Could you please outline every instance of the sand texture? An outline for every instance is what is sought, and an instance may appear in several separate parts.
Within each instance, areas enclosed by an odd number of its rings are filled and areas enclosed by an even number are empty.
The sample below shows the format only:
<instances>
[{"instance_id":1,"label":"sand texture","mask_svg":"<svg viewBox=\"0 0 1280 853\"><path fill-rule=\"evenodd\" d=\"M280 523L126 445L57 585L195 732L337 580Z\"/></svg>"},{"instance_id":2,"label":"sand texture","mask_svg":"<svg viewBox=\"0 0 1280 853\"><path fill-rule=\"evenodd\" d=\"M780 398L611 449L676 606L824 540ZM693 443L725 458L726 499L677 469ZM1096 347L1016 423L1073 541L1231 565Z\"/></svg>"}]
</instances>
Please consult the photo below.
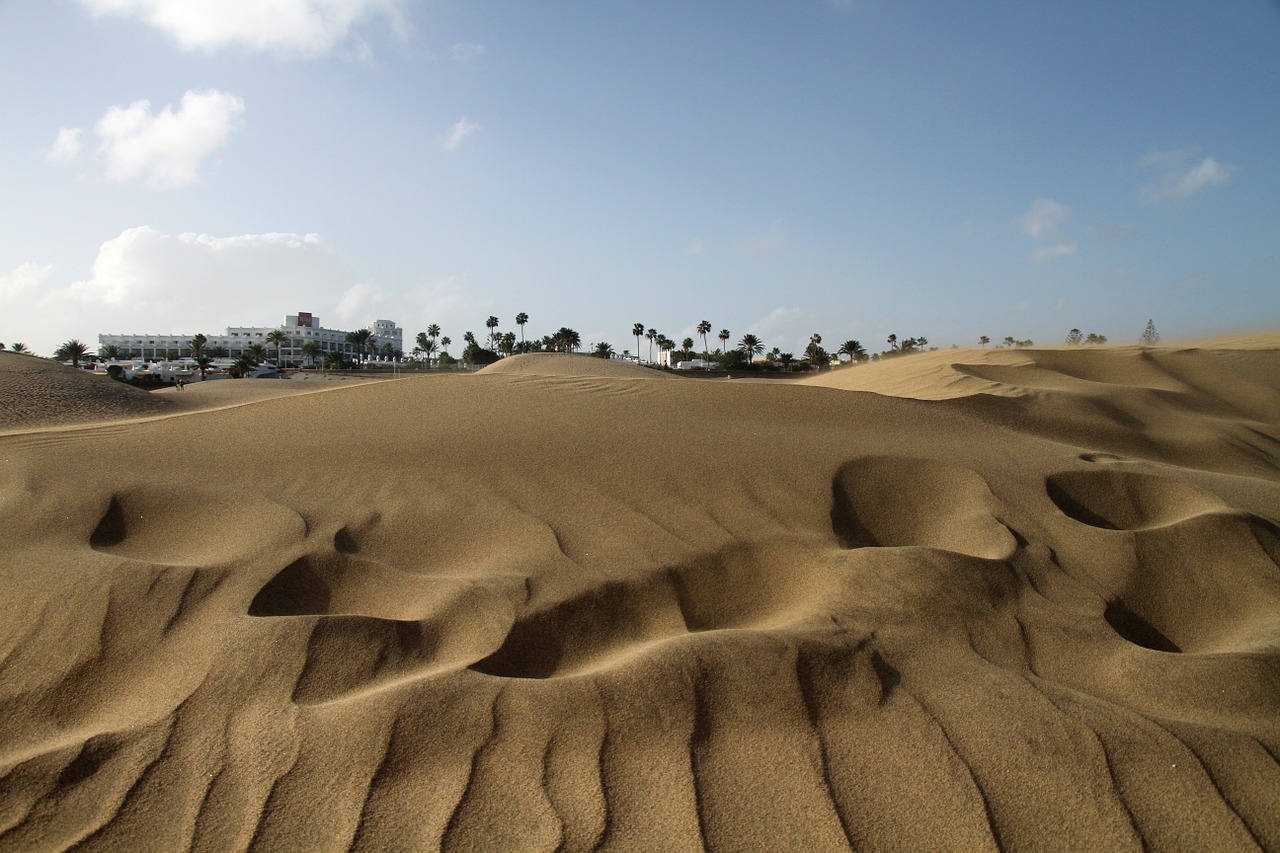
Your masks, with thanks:
<instances>
[{"instance_id":1,"label":"sand texture","mask_svg":"<svg viewBox=\"0 0 1280 853\"><path fill-rule=\"evenodd\" d=\"M430 375L359 384L231 381L148 395L33 359L0 354L0 850L663 850L1280 850L1280 335L1269 346L933 352L791 382L693 381L571 357L515 358L474 375Z\"/></svg>"}]
</instances>

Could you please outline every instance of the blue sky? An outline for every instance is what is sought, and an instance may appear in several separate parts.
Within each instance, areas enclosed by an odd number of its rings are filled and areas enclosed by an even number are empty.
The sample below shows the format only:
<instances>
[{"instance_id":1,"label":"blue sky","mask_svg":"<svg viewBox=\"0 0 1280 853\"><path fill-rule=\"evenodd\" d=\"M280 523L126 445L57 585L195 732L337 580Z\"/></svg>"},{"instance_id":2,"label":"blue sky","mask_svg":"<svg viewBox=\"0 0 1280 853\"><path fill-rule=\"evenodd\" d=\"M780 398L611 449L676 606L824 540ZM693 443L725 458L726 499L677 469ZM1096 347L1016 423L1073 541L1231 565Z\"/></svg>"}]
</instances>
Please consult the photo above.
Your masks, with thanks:
<instances>
[{"instance_id":1,"label":"blue sky","mask_svg":"<svg viewBox=\"0 0 1280 853\"><path fill-rule=\"evenodd\" d=\"M879 0L678 3L347 0L0 0L0 339L45 353L72 336L96 346L98 332L211 333L232 325L271 325L302 309L341 329L392 318L412 336L434 322L456 341L495 314L507 331L522 310L534 337L573 326L584 341L633 350L636 321L680 341L702 320L798 353L812 332L882 350L888 333L972 346L981 334L1058 344L1072 326L1133 342L1151 317L1167 341L1280 324L1280 8L1268 0L920 3Z\"/></svg>"}]
</instances>

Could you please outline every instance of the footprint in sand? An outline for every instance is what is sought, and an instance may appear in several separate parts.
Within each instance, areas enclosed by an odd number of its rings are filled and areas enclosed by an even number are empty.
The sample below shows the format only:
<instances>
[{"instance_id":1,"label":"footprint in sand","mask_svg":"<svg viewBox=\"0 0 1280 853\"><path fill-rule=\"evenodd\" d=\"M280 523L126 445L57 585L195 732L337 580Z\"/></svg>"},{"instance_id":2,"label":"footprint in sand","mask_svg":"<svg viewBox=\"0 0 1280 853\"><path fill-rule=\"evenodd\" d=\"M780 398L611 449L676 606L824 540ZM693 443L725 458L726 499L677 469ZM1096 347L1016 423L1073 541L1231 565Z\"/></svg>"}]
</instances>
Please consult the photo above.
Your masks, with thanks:
<instances>
[{"instance_id":1,"label":"footprint in sand","mask_svg":"<svg viewBox=\"0 0 1280 853\"><path fill-rule=\"evenodd\" d=\"M1199 653L1256 652L1273 648L1280 640L1280 577L1276 573L1280 536L1274 523L1233 508L1214 494L1174 478L1126 470L1096 468L1051 474L1045 481L1047 495L1066 516L1095 530L1079 529L1087 548L1109 556L1100 566L1114 567L1103 582L1108 597L1103 616L1114 631L1130 642L1154 651Z\"/></svg>"},{"instance_id":2,"label":"footprint in sand","mask_svg":"<svg viewBox=\"0 0 1280 853\"><path fill-rule=\"evenodd\" d=\"M848 463L839 470L833 482L832 528L845 548L918 546L934 548L997 561L1010 558L1018 545L1013 533L999 519L1001 505L982 476L969 468L930 460L899 457L869 457Z\"/></svg>"},{"instance_id":3,"label":"footprint in sand","mask_svg":"<svg viewBox=\"0 0 1280 853\"><path fill-rule=\"evenodd\" d=\"M180 566L208 566L227 562L260 552L264 545L305 535L305 522L294 510L266 498L245 495L233 502L224 500L221 496L184 488L140 490L114 494L104 500L98 523L89 537L89 545L96 551L150 564Z\"/></svg>"},{"instance_id":4,"label":"footprint in sand","mask_svg":"<svg viewBox=\"0 0 1280 853\"><path fill-rule=\"evenodd\" d=\"M1229 509L1219 498L1192 485L1165 477L1123 470L1088 470L1063 472L1046 477L1046 490L1051 500L1064 514L1086 525L1109 530L1137 530L1163 526L1207 512L1224 511Z\"/></svg>"}]
</instances>

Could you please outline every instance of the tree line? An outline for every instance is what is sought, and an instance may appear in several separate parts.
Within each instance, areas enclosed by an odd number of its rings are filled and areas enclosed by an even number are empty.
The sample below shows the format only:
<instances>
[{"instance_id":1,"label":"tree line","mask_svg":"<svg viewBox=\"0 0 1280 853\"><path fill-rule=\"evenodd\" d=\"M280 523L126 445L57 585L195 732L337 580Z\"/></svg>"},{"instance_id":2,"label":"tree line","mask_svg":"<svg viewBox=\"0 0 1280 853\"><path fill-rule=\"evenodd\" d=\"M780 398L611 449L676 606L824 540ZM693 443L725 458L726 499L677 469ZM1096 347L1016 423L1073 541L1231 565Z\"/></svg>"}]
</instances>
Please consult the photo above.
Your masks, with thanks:
<instances>
[{"instance_id":1,"label":"tree line","mask_svg":"<svg viewBox=\"0 0 1280 853\"><path fill-rule=\"evenodd\" d=\"M878 360L927 350L929 341L924 335L899 339L896 333L886 336L887 349L872 353L858 340L846 340L831 354L822 346L822 336L814 332L800 357L775 347L766 354L764 343L754 333L744 333L734 348L727 346L733 335L725 328L716 334L721 346L711 350L708 337L714 326L704 319L695 328L704 348L697 353L693 337L686 337L679 343L643 323L635 323L630 331L636 340L636 355L625 349L622 357L641 361L642 340L648 341L648 362L655 365L654 348L666 355L665 363L700 360L720 368L742 368L758 364L758 356L764 355L762 368L777 367L787 370L821 369L845 359L851 364ZM426 364L446 367L458 364L483 365L511 355L535 352L578 352L582 347L581 335L567 326L541 338L525 339L528 314L521 311L514 319L519 331L500 331L500 319L492 314L484 321L488 332L482 343L471 330L463 333L464 348L456 358L447 351L453 342L436 323L417 333L412 353ZM279 329L268 332L263 343L251 343L233 360L228 373L243 377L271 358L270 346L275 348L274 364L281 367L281 349L290 339ZM363 328L345 334L357 364L376 354L389 360L403 358L404 353L385 341L380 346L372 329ZM216 360L231 357L226 347L208 345L208 337L201 332L188 341L185 352L204 378ZM307 341L298 350L310 365L341 369L352 365L346 352L325 349L318 342ZM53 358L77 366L91 354L87 344L72 338L56 348ZM1072 328L1064 340L1068 346L1107 344L1107 336ZM104 345L97 352L98 359L113 361L130 357L116 345ZM1160 336L1150 318L1138 342L1149 346L1159 342ZM592 345L590 355L607 359L617 356L611 344L603 342ZM1007 336L995 348L1018 348L1034 346L1034 341ZM0 350L32 355L25 343L0 344ZM985 348L992 340L982 334L978 344ZM169 360L178 360L180 352L168 351Z\"/></svg>"}]
</instances>

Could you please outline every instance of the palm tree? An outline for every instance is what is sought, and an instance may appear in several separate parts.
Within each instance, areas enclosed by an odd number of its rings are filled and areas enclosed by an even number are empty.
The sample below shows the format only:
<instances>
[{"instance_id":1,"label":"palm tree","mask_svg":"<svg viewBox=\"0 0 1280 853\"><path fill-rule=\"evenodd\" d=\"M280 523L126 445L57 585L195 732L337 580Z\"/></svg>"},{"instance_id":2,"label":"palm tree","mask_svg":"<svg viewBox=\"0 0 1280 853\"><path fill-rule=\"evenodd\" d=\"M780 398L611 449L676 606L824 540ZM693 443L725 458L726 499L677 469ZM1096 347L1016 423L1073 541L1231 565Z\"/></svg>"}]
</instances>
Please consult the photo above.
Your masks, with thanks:
<instances>
[{"instance_id":1,"label":"palm tree","mask_svg":"<svg viewBox=\"0 0 1280 853\"><path fill-rule=\"evenodd\" d=\"M887 336L887 341L890 347L890 350L898 350L897 338L897 334L891 334Z\"/></svg>"},{"instance_id":2,"label":"palm tree","mask_svg":"<svg viewBox=\"0 0 1280 853\"><path fill-rule=\"evenodd\" d=\"M686 337L682 342L683 353L686 359L691 356L691 352L694 342L692 338Z\"/></svg>"},{"instance_id":3,"label":"palm tree","mask_svg":"<svg viewBox=\"0 0 1280 853\"><path fill-rule=\"evenodd\" d=\"M596 344L592 354L596 357L604 359L610 359L613 357L614 353L612 346L606 342L603 342Z\"/></svg>"},{"instance_id":4,"label":"palm tree","mask_svg":"<svg viewBox=\"0 0 1280 853\"><path fill-rule=\"evenodd\" d=\"M329 365L331 369L343 369L345 360L344 355L340 350L333 350L325 353L325 362Z\"/></svg>"},{"instance_id":5,"label":"palm tree","mask_svg":"<svg viewBox=\"0 0 1280 853\"><path fill-rule=\"evenodd\" d=\"M254 344L243 353L235 359L228 372L235 378L243 378L257 367L259 361L252 353L254 348L262 349L261 344Z\"/></svg>"},{"instance_id":6,"label":"palm tree","mask_svg":"<svg viewBox=\"0 0 1280 853\"><path fill-rule=\"evenodd\" d=\"M366 327L347 334L345 339L347 343L352 344L359 359L362 359L368 349L372 347L376 342L372 331Z\"/></svg>"},{"instance_id":7,"label":"palm tree","mask_svg":"<svg viewBox=\"0 0 1280 853\"><path fill-rule=\"evenodd\" d=\"M811 337L805 351L805 358L812 364L821 369L825 368L829 362L829 357L826 351L821 345L821 334L814 333Z\"/></svg>"},{"instance_id":8,"label":"palm tree","mask_svg":"<svg viewBox=\"0 0 1280 853\"><path fill-rule=\"evenodd\" d=\"M321 346L315 341L308 341L302 345L300 351L305 359L309 360L313 368L319 362L322 350Z\"/></svg>"},{"instance_id":9,"label":"palm tree","mask_svg":"<svg viewBox=\"0 0 1280 853\"><path fill-rule=\"evenodd\" d=\"M60 345L54 353L54 358L60 361L71 360L73 367L78 368L80 359L88 355L89 351L88 346L77 339L71 339Z\"/></svg>"},{"instance_id":10,"label":"palm tree","mask_svg":"<svg viewBox=\"0 0 1280 853\"><path fill-rule=\"evenodd\" d=\"M779 360L785 370L789 372L791 363L794 359L793 353L787 352L779 354Z\"/></svg>"},{"instance_id":11,"label":"palm tree","mask_svg":"<svg viewBox=\"0 0 1280 853\"><path fill-rule=\"evenodd\" d=\"M645 336L650 341L650 362L653 362L653 344L658 339L659 335L655 328L650 328L646 331Z\"/></svg>"},{"instance_id":12,"label":"palm tree","mask_svg":"<svg viewBox=\"0 0 1280 853\"><path fill-rule=\"evenodd\" d=\"M984 347L990 342L990 338L986 335L982 335L979 339L981 346Z\"/></svg>"},{"instance_id":13,"label":"palm tree","mask_svg":"<svg viewBox=\"0 0 1280 853\"><path fill-rule=\"evenodd\" d=\"M10 350L15 353L24 354L29 353L29 351L25 344L21 342L15 342L10 345Z\"/></svg>"},{"instance_id":14,"label":"palm tree","mask_svg":"<svg viewBox=\"0 0 1280 853\"><path fill-rule=\"evenodd\" d=\"M658 335L658 342L660 351L668 354L666 361L668 367L670 367L670 352L675 349L676 343L663 335Z\"/></svg>"},{"instance_id":15,"label":"palm tree","mask_svg":"<svg viewBox=\"0 0 1280 853\"><path fill-rule=\"evenodd\" d=\"M702 337L704 345L704 357L709 355L706 337L710 332L712 328L712 324L706 320L702 320L697 326L697 333Z\"/></svg>"},{"instance_id":16,"label":"palm tree","mask_svg":"<svg viewBox=\"0 0 1280 853\"><path fill-rule=\"evenodd\" d=\"M213 358L202 352L202 354L193 358L194 362L201 375L201 381L205 380L209 369L213 366Z\"/></svg>"},{"instance_id":17,"label":"palm tree","mask_svg":"<svg viewBox=\"0 0 1280 853\"><path fill-rule=\"evenodd\" d=\"M516 337L514 332L506 332L500 336L498 343L498 350L503 354L508 356L514 353L516 346Z\"/></svg>"},{"instance_id":18,"label":"palm tree","mask_svg":"<svg viewBox=\"0 0 1280 853\"><path fill-rule=\"evenodd\" d=\"M448 355L447 350L450 345L451 345L452 341L448 336L445 336L440 339L441 351L446 355Z\"/></svg>"},{"instance_id":19,"label":"palm tree","mask_svg":"<svg viewBox=\"0 0 1280 853\"><path fill-rule=\"evenodd\" d=\"M283 331L276 329L267 333L265 337L265 342L276 347L276 357L275 364L277 368L281 367L281 346L289 340Z\"/></svg>"},{"instance_id":20,"label":"palm tree","mask_svg":"<svg viewBox=\"0 0 1280 853\"><path fill-rule=\"evenodd\" d=\"M637 345L637 360L639 360L640 342L641 337L645 334L645 326L641 323L637 323L633 325L632 334L636 337Z\"/></svg>"},{"instance_id":21,"label":"palm tree","mask_svg":"<svg viewBox=\"0 0 1280 853\"><path fill-rule=\"evenodd\" d=\"M731 334L728 329L722 329L718 334L718 338L722 343L721 350L727 353L727 342L730 340Z\"/></svg>"},{"instance_id":22,"label":"palm tree","mask_svg":"<svg viewBox=\"0 0 1280 853\"><path fill-rule=\"evenodd\" d=\"M864 360L866 356L866 352L865 348L859 341L851 339L844 342L838 350L838 354L848 355L851 363Z\"/></svg>"},{"instance_id":23,"label":"palm tree","mask_svg":"<svg viewBox=\"0 0 1280 853\"><path fill-rule=\"evenodd\" d=\"M739 345L745 356L748 363L752 361L754 356L759 354L764 351L764 346L758 337L750 333L746 333L742 338Z\"/></svg>"},{"instance_id":24,"label":"palm tree","mask_svg":"<svg viewBox=\"0 0 1280 853\"><path fill-rule=\"evenodd\" d=\"M206 353L207 337L202 333L197 333L188 343L188 351L195 362L203 382L207 377L207 373L213 362L212 353Z\"/></svg>"},{"instance_id":25,"label":"palm tree","mask_svg":"<svg viewBox=\"0 0 1280 853\"><path fill-rule=\"evenodd\" d=\"M499 325L499 319L495 316L490 315L487 319L485 324L489 331L488 337L490 348L492 349L496 348L496 330Z\"/></svg>"},{"instance_id":26,"label":"palm tree","mask_svg":"<svg viewBox=\"0 0 1280 853\"><path fill-rule=\"evenodd\" d=\"M577 331L567 327L562 327L555 336L564 352L571 353L577 350L581 345L581 337Z\"/></svg>"},{"instance_id":27,"label":"palm tree","mask_svg":"<svg viewBox=\"0 0 1280 853\"><path fill-rule=\"evenodd\" d=\"M114 344L109 344L100 348L98 354L99 358L103 360L118 360L121 355L119 346ZM1 344L0 348L3 348Z\"/></svg>"},{"instance_id":28,"label":"palm tree","mask_svg":"<svg viewBox=\"0 0 1280 853\"><path fill-rule=\"evenodd\" d=\"M521 312L516 315L515 321L520 329L520 338L521 350L523 351L525 341L523 327L529 320L527 313Z\"/></svg>"}]
</instances>

